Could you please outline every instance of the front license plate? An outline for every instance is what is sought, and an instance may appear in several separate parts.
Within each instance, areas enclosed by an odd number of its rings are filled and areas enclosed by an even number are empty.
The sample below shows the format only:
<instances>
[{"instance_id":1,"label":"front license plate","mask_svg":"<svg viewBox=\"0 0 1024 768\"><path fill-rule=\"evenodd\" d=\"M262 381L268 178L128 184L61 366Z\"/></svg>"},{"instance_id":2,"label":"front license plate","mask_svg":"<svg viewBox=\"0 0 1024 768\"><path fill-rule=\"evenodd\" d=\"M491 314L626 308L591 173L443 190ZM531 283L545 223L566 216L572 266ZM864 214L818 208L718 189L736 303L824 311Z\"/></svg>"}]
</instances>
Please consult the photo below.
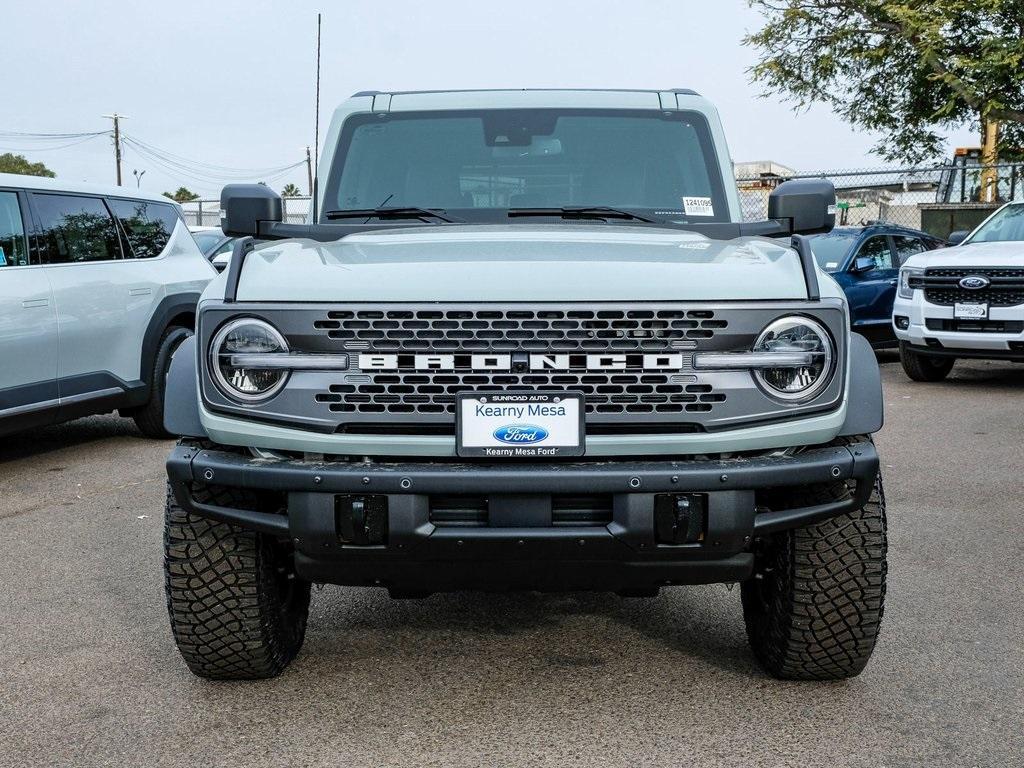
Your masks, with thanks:
<instances>
[{"instance_id":1,"label":"front license plate","mask_svg":"<svg viewBox=\"0 0 1024 768\"><path fill-rule=\"evenodd\" d=\"M583 397L582 393L544 392L509 392L505 393L462 393L457 396L456 431L458 456L504 458L533 458L583 455L585 450Z\"/></svg>"},{"instance_id":2,"label":"front license plate","mask_svg":"<svg viewBox=\"0 0 1024 768\"><path fill-rule=\"evenodd\" d=\"M988 315L988 303L955 303L954 308L954 317L957 319L987 319Z\"/></svg>"}]
</instances>

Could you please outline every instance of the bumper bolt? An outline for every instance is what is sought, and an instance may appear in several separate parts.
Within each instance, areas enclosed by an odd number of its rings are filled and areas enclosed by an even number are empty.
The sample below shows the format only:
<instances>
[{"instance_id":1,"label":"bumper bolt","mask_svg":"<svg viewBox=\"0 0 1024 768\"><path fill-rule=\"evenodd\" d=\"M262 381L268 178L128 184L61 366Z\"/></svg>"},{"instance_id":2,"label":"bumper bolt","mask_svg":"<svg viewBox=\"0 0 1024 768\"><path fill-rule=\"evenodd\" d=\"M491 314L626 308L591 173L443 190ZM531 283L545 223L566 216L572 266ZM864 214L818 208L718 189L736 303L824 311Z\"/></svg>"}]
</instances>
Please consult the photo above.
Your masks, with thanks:
<instances>
[{"instance_id":1,"label":"bumper bolt","mask_svg":"<svg viewBox=\"0 0 1024 768\"><path fill-rule=\"evenodd\" d=\"M629 486L632 488L639 488L641 484L641 479L638 477L632 477L629 481Z\"/></svg>"},{"instance_id":2,"label":"bumper bolt","mask_svg":"<svg viewBox=\"0 0 1024 768\"><path fill-rule=\"evenodd\" d=\"M214 471L211 469L206 469L203 474L204 479L211 482L214 478Z\"/></svg>"},{"instance_id":3,"label":"bumper bolt","mask_svg":"<svg viewBox=\"0 0 1024 768\"><path fill-rule=\"evenodd\" d=\"M833 466L831 469L831 473L832 477L837 478L841 475L841 469L837 466Z\"/></svg>"},{"instance_id":4,"label":"bumper bolt","mask_svg":"<svg viewBox=\"0 0 1024 768\"><path fill-rule=\"evenodd\" d=\"M723 484L724 483L728 481L728 475L724 474L720 475L720 480Z\"/></svg>"},{"instance_id":5,"label":"bumper bolt","mask_svg":"<svg viewBox=\"0 0 1024 768\"><path fill-rule=\"evenodd\" d=\"M671 477L671 481L674 485L675 484L679 482L679 478L676 474Z\"/></svg>"},{"instance_id":6,"label":"bumper bolt","mask_svg":"<svg viewBox=\"0 0 1024 768\"><path fill-rule=\"evenodd\" d=\"M409 478L403 478L400 482L400 488L407 490L411 487L412 483Z\"/></svg>"},{"instance_id":7,"label":"bumper bolt","mask_svg":"<svg viewBox=\"0 0 1024 768\"><path fill-rule=\"evenodd\" d=\"M321 484L322 480L321 476L314 476L313 480L314 484Z\"/></svg>"},{"instance_id":8,"label":"bumper bolt","mask_svg":"<svg viewBox=\"0 0 1024 768\"><path fill-rule=\"evenodd\" d=\"M361 480L362 484L367 485L370 483L370 479L368 476L364 476Z\"/></svg>"}]
</instances>

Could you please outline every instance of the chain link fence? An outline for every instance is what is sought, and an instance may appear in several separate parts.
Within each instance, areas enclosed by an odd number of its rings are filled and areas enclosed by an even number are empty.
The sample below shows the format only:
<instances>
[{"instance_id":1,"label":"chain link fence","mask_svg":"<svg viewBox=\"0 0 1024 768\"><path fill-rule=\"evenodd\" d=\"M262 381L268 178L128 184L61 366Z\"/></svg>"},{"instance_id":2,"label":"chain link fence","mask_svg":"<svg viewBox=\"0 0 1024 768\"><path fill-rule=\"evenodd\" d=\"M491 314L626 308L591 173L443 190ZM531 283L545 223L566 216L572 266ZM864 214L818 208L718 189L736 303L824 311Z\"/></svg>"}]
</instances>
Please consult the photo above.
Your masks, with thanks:
<instances>
[{"instance_id":1,"label":"chain link fence","mask_svg":"<svg viewBox=\"0 0 1024 768\"><path fill-rule=\"evenodd\" d=\"M932 166L895 168L880 167L799 173L770 162L737 164L735 175L745 221L754 221L766 219L769 194L782 182L793 179L827 179L835 185L837 194L837 226L861 226L871 222L884 222L925 231L942 238L959 229L972 229L1001 204L1011 200L1024 200L1024 164L1006 163L988 166L970 162L972 158L958 158L950 163Z\"/></svg>"},{"instance_id":2,"label":"chain link fence","mask_svg":"<svg viewBox=\"0 0 1024 768\"><path fill-rule=\"evenodd\" d=\"M220 203L219 199L203 199L181 203L187 225L191 227L220 227ZM306 196L282 197L284 212L284 222L298 224L304 223L310 208L310 197Z\"/></svg>"}]
</instances>

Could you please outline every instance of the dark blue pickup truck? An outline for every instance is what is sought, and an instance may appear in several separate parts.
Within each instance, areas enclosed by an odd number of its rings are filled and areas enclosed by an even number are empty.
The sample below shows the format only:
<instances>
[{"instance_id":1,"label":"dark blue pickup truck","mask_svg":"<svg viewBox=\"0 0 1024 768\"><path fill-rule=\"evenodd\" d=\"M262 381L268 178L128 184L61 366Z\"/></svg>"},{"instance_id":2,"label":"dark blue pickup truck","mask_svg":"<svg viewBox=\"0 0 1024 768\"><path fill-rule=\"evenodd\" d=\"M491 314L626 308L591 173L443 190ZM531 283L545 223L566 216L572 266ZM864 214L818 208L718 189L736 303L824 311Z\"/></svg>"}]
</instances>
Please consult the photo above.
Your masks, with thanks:
<instances>
[{"instance_id":1,"label":"dark blue pickup truck","mask_svg":"<svg viewBox=\"0 0 1024 768\"><path fill-rule=\"evenodd\" d=\"M843 289L849 302L853 330L865 336L875 349L897 346L897 340L890 322L900 266L913 254L946 246L946 242L925 232L886 223L877 223L861 227L843 227L833 229L830 233L814 237L812 241L812 250L821 268L829 272Z\"/></svg>"}]
</instances>

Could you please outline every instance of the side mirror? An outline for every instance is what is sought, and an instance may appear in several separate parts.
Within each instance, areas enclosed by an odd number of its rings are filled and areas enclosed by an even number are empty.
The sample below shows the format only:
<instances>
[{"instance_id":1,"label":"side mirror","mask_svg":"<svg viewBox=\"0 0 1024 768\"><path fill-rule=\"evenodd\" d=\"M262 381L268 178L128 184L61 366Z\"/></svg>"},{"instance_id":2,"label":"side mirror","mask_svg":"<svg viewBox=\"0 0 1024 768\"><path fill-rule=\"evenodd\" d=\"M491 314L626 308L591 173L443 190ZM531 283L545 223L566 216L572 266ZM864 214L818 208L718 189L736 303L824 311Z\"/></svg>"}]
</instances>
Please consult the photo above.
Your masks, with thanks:
<instances>
[{"instance_id":1,"label":"side mirror","mask_svg":"<svg viewBox=\"0 0 1024 768\"><path fill-rule=\"evenodd\" d=\"M968 230L958 230L952 232L947 239L951 246L955 246L960 244L967 238L970 233Z\"/></svg>"},{"instance_id":2,"label":"side mirror","mask_svg":"<svg viewBox=\"0 0 1024 768\"><path fill-rule=\"evenodd\" d=\"M798 179L784 182L771 192L768 201L768 219L787 220L790 233L805 235L830 232L835 226L836 196L834 185L829 181L821 179Z\"/></svg>"},{"instance_id":3,"label":"side mirror","mask_svg":"<svg viewBox=\"0 0 1024 768\"><path fill-rule=\"evenodd\" d=\"M870 257L862 256L855 259L851 268L851 271L855 273L861 273L870 271L875 268L875 261Z\"/></svg>"},{"instance_id":4,"label":"side mirror","mask_svg":"<svg viewBox=\"0 0 1024 768\"><path fill-rule=\"evenodd\" d=\"M226 236L243 237L247 236L260 237L259 227L262 222L281 222L283 218L283 203L281 197L267 186L259 184L232 184L224 187L220 197L221 219L221 229Z\"/></svg>"}]
</instances>

